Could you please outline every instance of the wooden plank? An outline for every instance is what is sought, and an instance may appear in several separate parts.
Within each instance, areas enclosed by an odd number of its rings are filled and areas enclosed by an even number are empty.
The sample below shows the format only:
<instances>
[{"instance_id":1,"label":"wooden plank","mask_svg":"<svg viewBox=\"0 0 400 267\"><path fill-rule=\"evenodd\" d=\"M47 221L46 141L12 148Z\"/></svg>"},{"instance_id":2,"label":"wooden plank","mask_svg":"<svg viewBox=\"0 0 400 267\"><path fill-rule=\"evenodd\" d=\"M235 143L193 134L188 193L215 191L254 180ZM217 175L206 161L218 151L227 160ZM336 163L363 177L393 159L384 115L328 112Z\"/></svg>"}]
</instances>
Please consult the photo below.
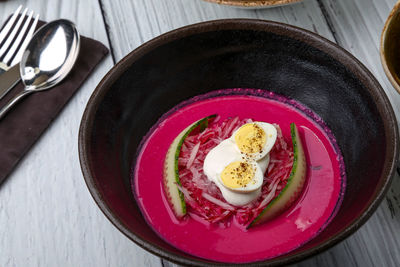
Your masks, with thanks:
<instances>
[{"instance_id":1,"label":"wooden plank","mask_svg":"<svg viewBox=\"0 0 400 267\"><path fill-rule=\"evenodd\" d=\"M0 237L0 266L161 266L160 260L137 246L120 233L106 218L95 204L87 189L80 170L77 145L78 131L81 117L89 97L100 80L114 64L109 56L96 70L59 116L50 128L28 154L11 176L0 188L0 223L2 230ZM106 32L97 0L68 0L62 1L26 0L23 4L39 13L42 19L51 20L58 18L67 18L75 22L82 34L99 40L108 46ZM4 21L17 7L16 1L0 2L0 21Z\"/></svg>"},{"instance_id":2,"label":"wooden plank","mask_svg":"<svg viewBox=\"0 0 400 267\"><path fill-rule=\"evenodd\" d=\"M197 0L175 0L171 1L159 0L137 0L133 1L125 0L101 0L105 14L106 22L109 27L109 32L112 45L117 60L119 60L142 43L170 30L191 24L204 21L228 18L251 18L271 20L292 24L316 32L329 39L334 40L333 36L327 25L319 6L315 0L307 0L303 2L289 6L260 10L247 10L221 6Z\"/></svg>"}]
</instances>

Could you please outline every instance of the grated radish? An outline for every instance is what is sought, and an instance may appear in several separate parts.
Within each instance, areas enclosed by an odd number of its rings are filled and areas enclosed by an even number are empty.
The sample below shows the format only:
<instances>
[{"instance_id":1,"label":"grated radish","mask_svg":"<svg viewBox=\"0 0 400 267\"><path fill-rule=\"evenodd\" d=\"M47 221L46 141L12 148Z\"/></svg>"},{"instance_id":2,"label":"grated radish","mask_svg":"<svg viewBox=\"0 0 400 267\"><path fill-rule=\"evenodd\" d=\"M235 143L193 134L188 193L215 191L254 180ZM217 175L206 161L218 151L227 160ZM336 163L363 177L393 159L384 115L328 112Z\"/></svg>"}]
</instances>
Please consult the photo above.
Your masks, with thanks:
<instances>
[{"instance_id":1,"label":"grated radish","mask_svg":"<svg viewBox=\"0 0 400 267\"><path fill-rule=\"evenodd\" d=\"M263 200L259 205L258 208L261 208L265 206L275 197L275 193L278 185L278 183L276 182L271 189L271 191L267 194Z\"/></svg>"},{"instance_id":2,"label":"grated radish","mask_svg":"<svg viewBox=\"0 0 400 267\"><path fill-rule=\"evenodd\" d=\"M186 167L189 169L193 163L199 149L200 145L200 143L197 143L193 148L191 152L188 160L187 163Z\"/></svg>"},{"instance_id":3,"label":"grated radish","mask_svg":"<svg viewBox=\"0 0 400 267\"><path fill-rule=\"evenodd\" d=\"M202 195L204 198L217 205L225 209L230 210L235 210L235 208L227 203L215 198L208 194L204 192L203 191Z\"/></svg>"}]
</instances>

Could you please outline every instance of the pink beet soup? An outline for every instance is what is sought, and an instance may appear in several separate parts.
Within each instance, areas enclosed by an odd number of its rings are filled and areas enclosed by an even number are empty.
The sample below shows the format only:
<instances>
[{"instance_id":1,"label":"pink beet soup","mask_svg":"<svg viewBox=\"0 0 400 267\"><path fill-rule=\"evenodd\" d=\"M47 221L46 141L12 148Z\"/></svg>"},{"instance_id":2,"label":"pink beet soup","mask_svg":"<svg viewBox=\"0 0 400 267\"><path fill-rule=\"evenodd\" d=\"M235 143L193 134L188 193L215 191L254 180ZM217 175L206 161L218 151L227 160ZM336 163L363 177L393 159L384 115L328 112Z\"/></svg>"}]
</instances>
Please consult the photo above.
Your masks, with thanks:
<instances>
[{"instance_id":1,"label":"pink beet soup","mask_svg":"<svg viewBox=\"0 0 400 267\"><path fill-rule=\"evenodd\" d=\"M345 190L345 175L344 166L340 151L331 132L317 115L296 101L263 90L243 89L228 89L214 92L194 98L181 104L163 116L143 139L132 172L132 182L135 198L147 222L162 239L181 250L199 257L220 262L235 263L242 263L268 259L290 252L309 241L325 228L339 208ZM174 217L164 194L162 178L165 156L170 145L178 134L192 123L211 114L218 114L222 120L231 117L250 118L254 120L280 124L284 138L290 141L290 123L296 123L304 146L308 165L307 180L299 199L285 212L272 220L247 230L233 222L226 227L205 224L198 220L189 217L180 222Z\"/></svg>"}]
</instances>

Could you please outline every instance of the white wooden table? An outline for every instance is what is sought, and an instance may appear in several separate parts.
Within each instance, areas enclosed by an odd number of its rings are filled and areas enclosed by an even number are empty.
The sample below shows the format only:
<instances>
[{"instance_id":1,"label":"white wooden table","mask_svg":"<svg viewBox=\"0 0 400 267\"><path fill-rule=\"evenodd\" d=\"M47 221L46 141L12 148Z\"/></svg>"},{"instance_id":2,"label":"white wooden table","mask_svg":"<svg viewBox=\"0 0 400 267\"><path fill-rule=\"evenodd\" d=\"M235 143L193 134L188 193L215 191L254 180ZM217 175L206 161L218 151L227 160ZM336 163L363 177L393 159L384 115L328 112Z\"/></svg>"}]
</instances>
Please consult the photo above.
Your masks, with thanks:
<instances>
[{"instance_id":1,"label":"white wooden table","mask_svg":"<svg viewBox=\"0 0 400 267\"><path fill-rule=\"evenodd\" d=\"M372 71L383 87L391 100L398 119L400 114L400 97L391 86L382 69L378 54L380 33L390 9L394 6L395 0L306 0L299 4L265 10L243 10L220 6L196 0L28 0L0 2L0 23L21 3L41 14L41 19L48 20L59 18L67 18L75 22L82 34L100 40L111 49L111 54L97 69L39 141L0 188L0 266L169 266L173 265L145 251L129 240L110 223L96 206L87 189L80 170L77 143L79 123L87 101L99 81L116 62L144 42L160 34L185 25L203 21L225 18L257 18L289 23L315 32L337 43L352 53ZM300 263L296 266L400 266L400 178L398 174L387 196L377 211L365 225L348 239L324 253Z\"/></svg>"}]
</instances>

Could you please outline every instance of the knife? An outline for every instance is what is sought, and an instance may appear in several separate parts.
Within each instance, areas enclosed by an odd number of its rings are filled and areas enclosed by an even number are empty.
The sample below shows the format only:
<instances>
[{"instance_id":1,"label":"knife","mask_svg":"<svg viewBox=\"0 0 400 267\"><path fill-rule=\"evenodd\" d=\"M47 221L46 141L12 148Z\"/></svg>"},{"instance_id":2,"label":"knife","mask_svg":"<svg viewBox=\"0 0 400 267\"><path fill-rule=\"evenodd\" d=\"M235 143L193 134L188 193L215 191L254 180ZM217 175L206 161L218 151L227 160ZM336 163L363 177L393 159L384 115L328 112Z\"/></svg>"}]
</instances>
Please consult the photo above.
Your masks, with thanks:
<instances>
[{"instance_id":1,"label":"knife","mask_svg":"<svg viewBox=\"0 0 400 267\"><path fill-rule=\"evenodd\" d=\"M20 81L20 77L19 64L16 64L5 72L0 75L0 100Z\"/></svg>"}]
</instances>

